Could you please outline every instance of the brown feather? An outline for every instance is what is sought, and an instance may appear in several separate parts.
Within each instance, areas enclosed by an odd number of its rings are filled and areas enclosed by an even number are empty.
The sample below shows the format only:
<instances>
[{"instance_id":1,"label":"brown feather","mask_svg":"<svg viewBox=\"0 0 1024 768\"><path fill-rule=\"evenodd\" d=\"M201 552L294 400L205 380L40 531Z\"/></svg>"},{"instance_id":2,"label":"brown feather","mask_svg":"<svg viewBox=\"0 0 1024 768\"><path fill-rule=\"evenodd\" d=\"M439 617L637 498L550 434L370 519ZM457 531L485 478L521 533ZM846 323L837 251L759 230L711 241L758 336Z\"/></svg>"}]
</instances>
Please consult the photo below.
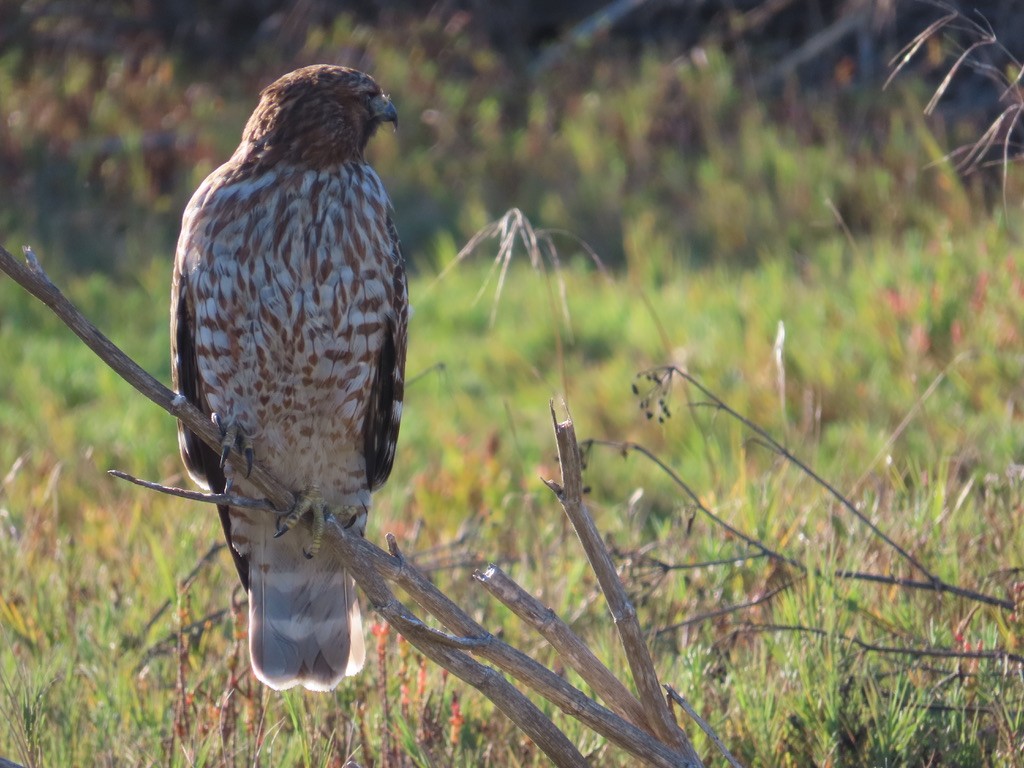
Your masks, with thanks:
<instances>
[{"instance_id":1,"label":"brown feather","mask_svg":"<svg viewBox=\"0 0 1024 768\"><path fill-rule=\"evenodd\" d=\"M172 338L172 382L175 389L202 412L209 416L210 410L203 396L195 353L193 316L187 299L188 293L180 290L180 280L175 280L172 292L172 305L175 309L173 317ZM190 430L179 421L178 426L180 451L187 470L192 478L213 493L223 493L226 483L219 456ZM229 545L229 550L244 589L249 589L247 560ZM217 505L218 512L226 540L231 541L231 525L228 506Z\"/></svg>"}]
</instances>

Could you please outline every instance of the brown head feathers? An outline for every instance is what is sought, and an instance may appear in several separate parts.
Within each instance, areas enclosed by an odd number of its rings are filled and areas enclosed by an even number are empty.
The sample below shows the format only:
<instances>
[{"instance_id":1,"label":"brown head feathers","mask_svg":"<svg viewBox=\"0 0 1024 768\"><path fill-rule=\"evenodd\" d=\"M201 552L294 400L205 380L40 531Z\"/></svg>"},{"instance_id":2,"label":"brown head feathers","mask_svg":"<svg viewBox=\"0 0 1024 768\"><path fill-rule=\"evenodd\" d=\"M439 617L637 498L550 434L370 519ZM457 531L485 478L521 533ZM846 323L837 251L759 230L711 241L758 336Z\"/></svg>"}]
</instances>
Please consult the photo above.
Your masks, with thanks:
<instances>
[{"instance_id":1,"label":"brown head feathers","mask_svg":"<svg viewBox=\"0 0 1024 768\"><path fill-rule=\"evenodd\" d=\"M327 65L313 65L296 70L278 79L262 91L259 104L246 125L236 159L246 164L271 165L283 162L319 169L346 162L363 162L366 144L382 122L393 122L397 127L397 110L370 75L346 67Z\"/></svg>"}]
</instances>

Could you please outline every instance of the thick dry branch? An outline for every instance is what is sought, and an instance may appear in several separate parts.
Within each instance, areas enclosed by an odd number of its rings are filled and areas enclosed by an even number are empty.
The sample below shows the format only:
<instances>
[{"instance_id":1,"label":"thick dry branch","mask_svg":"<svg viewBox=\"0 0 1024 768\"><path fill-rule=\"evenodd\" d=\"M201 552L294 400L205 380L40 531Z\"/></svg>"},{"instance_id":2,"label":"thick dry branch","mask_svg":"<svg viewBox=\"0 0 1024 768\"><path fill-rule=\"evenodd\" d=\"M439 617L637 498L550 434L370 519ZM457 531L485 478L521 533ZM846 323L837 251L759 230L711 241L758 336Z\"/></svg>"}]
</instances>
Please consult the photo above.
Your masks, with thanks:
<instances>
[{"instance_id":1,"label":"thick dry branch","mask_svg":"<svg viewBox=\"0 0 1024 768\"><path fill-rule=\"evenodd\" d=\"M163 385L137 364L86 319L49 279L30 248L23 248L27 263L21 264L7 251L0 246L0 269L48 307L105 363L134 388L153 402L184 423L206 443L219 452L220 436L218 428L192 404ZM254 463L249 479L267 496L276 509L286 511L294 504L294 495L280 483L259 463ZM245 459L237 452L232 452L228 459L236 469L243 473L247 470Z\"/></svg>"},{"instance_id":2,"label":"thick dry branch","mask_svg":"<svg viewBox=\"0 0 1024 768\"><path fill-rule=\"evenodd\" d=\"M348 532L332 520L325 534L325 546L334 545L354 566L350 571L373 605L401 631L409 627L409 641L426 656L479 690L526 733L556 765L583 768L588 763L571 742L531 701L500 674L474 660L464 653L442 644L428 641L425 634L417 631L418 620L396 599L381 576L388 571L379 564L397 560L366 541ZM22 264L0 246L0 269L46 305L67 325L110 367L136 389L156 404L182 421L206 443L218 451L221 436L214 424L186 400L161 384L128 357L87 320L47 277L30 249L25 249L28 264ZM279 510L288 510L293 503L294 495L263 467L255 463L248 479ZM240 472L246 472L245 459L234 451L229 458Z\"/></svg>"},{"instance_id":3,"label":"thick dry branch","mask_svg":"<svg viewBox=\"0 0 1024 768\"><path fill-rule=\"evenodd\" d=\"M466 649L496 665L590 728L649 765L670 768L700 764L598 704L545 667L494 637L453 603L400 555L392 537L390 554L344 529L334 518L328 519L322 548L333 550L352 565L350 572L375 609L425 655L483 693L540 747L556 766L584 766L588 764L577 749L531 701L497 671L472 659ZM57 314L105 363L140 392L182 422L212 448L219 450L220 434L215 425L188 402L159 383L107 339L68 301L48 278L29 249L27 266L18 262L0 246L0 268ZM275 513L291 508L294 494L257 462L247 480L268 499ZM395 597L385 580L397 583L456 636L449 636L427 627ZM239 471L245 472L245 459L234 452L228 458Z\"/></svg>"},{"instance_id":4,"label":"thick dry branch","mask_svg":"<svg viewBox=\"0 0 1024 768\"><path fill-rule=\"evenodd\" d=\"M555 431L562 477L561 486L551 481L546 482L556 494L575 530L607 601L627 657L628 663L650 726L660 739L685 755L693 765L703 765L688 738L675 721L661 692L661 687L635 611L619 578L611 557L583 501L582 462L573 424L571 417L559 423L552 404L551 413Z\"/></svg>"},{"instance_id":5,"label":"thick dry branch","mask_svg":"<svg viewBox=\"0 0 1024 768\"><path fill-rule=\"evenodd\" d=\"M662 743L640 728L623 719L585 695L549 669L490 634L429 582L424 575L401 556L393 536L388 535L391 557L374 564L386 578L402 587L420 605L453 632L466 637L485 638L489 641L474 648L474 654L494 664L591 729L650 765L659 766L701 766L699 762ZM374 546L360 539L359 543L378 552ZM329 543L340 545L347 542L333 541Z\"/></svg>"},{"instance_id":6,"label":"thick dry branch","mask_svg":"<svg viewBox=\"0 0 1024 768\"><path fill-rule=\"evenodd\" d=\"M590 685L609 708L635 725L650 730L644 710L639 701L590 650L586 645L556 613L542 604L495 565L490 565L484 572L476 571L474 577L488 592L536 630L547 640L567 665L575 671Z\"/></svg>"}]
</instances>

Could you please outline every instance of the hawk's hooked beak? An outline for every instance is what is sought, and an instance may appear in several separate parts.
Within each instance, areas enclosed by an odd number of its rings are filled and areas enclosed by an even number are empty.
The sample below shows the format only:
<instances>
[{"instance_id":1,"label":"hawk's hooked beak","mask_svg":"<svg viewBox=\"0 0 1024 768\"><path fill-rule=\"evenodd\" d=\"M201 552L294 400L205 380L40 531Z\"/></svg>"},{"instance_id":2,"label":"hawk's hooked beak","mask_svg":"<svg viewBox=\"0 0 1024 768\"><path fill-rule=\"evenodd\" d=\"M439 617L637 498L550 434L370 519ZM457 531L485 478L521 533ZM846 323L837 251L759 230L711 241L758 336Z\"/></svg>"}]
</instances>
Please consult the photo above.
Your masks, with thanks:
<instances>
[{"instance_id":1,"label":"hawk's hooked beak","mask_svg":"<svg viewBox=\"0 0 1024 768\"><path fill-rule=\"evenodd\" d=\"M397 131L398 119L397 110L389 98L383 95L378 95L371 100L371 114L373 119L379 123L388 122L392 122Z\"/></svg>"}]
</instances>

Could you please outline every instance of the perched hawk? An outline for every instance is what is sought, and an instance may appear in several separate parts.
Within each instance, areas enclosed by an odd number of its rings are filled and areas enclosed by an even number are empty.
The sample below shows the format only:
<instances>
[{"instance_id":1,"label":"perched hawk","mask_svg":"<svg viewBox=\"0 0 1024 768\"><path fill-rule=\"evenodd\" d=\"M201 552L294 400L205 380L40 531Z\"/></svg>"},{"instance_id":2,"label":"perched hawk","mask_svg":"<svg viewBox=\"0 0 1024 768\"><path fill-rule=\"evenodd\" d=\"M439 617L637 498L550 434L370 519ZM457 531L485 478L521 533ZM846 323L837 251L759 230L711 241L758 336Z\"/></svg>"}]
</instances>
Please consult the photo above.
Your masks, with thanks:
<instances>
[{"instance_id":1,"label":"perched hawk","mask_svg":"<svg viewBox=\"0 0 1024 768\"><path fill-rule=\"evenodd\" d=\"M408 310L405 270L388 194L363 155L369 139L384 121L397 125L396 109L370 76L351 69L324 65L301 68L266 87L232 157L203 182L185 209L174 265L171 304L172 369L175 388L219 424L223 438L221 456L179 424L179 444L185 465L195 481L219 493L229 480L235 492L256 493L224 460L230 450L241 450L251 462L254 455L299 497L294 513L278 522L266 512L220 507L220 517L241 582L248 592L250 656L256 676L275 690L300 684L311 690L329 690L364 665L364 643L354 583L344 563L327 551L314 555L320 539L303 526L281 536L307 511L321 524L327 512L362 535L373 492L385 482L392 468L403 400Z\"/></svg>"}]
</instances>

